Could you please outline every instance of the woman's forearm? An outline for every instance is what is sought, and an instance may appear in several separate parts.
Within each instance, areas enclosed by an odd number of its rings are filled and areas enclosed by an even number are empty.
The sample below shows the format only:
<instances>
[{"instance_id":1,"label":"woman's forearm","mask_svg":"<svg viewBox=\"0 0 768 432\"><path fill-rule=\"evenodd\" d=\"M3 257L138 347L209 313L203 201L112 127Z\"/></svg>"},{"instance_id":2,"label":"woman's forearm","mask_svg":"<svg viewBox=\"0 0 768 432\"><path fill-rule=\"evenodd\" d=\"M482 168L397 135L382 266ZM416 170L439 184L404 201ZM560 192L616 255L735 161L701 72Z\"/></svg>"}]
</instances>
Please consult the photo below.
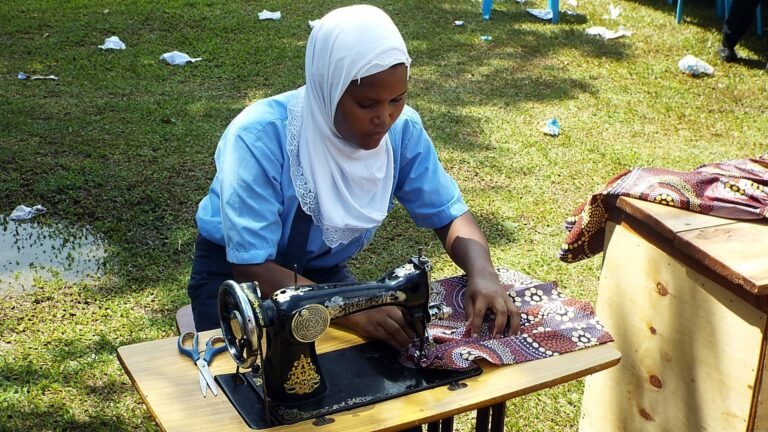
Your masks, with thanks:
<instances>
[{"instance_id":1,"label":"woman's forearm","mask_svg":"<svg viewBox=\"0 0 768 432\"><path fill-rule=\"evenodd\" d=\"M466 212L447 225L435 230L449 256L454 262L458 266L471 277L475 276L496 275L490 255L489 247L486 239L470 212Z\"/></svg>"},{"instance_id":2,"label":"woman's forearm","mask_svg":"<svg viewBox=\"0 0 768 432\"><path fill-rule=\"evenodd\" d=\"M314 282L300 275L295 275L294 271L281 266L274 262L269 261L260 264L232 265L234 275L237 282L257 282L262 296L264 298L268 297L277 290L296 284L302 285L315 283Z\"/></svg>"}]
</instances>

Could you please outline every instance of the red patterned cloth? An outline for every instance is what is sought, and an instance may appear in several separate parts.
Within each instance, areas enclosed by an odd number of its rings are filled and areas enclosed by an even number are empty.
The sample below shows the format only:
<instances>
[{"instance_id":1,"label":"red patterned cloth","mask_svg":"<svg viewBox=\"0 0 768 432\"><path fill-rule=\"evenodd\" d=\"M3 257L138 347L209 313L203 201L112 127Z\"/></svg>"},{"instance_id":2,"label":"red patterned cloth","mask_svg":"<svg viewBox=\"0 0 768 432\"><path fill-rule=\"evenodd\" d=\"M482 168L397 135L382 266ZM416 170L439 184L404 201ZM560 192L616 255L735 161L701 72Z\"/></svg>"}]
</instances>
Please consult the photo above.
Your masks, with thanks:
<instances>
[{"instance_id":1,"label":"red patterned cloth","mask_svg":"<svg viewBox=\"0 0 768 432\"><path fill-rule=\"evenodd\" d=\"M768 218L768 154L758 157L703 165L689 172L655 168L638 168L626 171L612 178L601 191L591 196L587 202L579 206L566 221L565 228L569 232L559 251L559 259L565 262L577 262L602 252L606 225L608 219L607 208L613 205L619 196L631 197L695 212L726 218L749 220Z\"/></svg>"},{"instance_id":2,"label":"red patterned cloth","mask_svg":"<svg viewBox=\"0 0 768 432\"><path fill-rule=\"evenodd\" d=\"M474 360L481 358L498 365L515 364L554 356L614 340L597 318L590 303L569 298L560 293L555 282L542 283L520 273L504 269L498 269L500 280L522 313L520 334L495 339L491 335L495 318L490 313L486 315L480 335L476 337L468 336L463 305L467 283L466 276L455 276L433 282L430 303L443 302L454 310L446 320L433 321L427 326L435 343L427 347L426 353L417 360L418 344L408 347L406 355L410 362L417 363L422 367L459 370L472 368Z\"/></svg>"}]
</instances>

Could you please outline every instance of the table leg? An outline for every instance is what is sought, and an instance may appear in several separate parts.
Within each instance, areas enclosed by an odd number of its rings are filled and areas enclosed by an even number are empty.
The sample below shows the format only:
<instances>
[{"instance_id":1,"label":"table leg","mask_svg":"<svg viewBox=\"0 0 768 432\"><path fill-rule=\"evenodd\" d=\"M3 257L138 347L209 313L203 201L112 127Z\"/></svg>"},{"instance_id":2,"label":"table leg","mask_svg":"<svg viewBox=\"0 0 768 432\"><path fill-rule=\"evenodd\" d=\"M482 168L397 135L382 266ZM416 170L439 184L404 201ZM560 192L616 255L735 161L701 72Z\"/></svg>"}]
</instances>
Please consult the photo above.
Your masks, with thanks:
<instances>
[{"instance_id":1,"label":"table leg","mask_svg":"<svg viewBox=\"0 0 768 432\"><path fill-rule=\"evenodd\" d=\"M484 407L486 408L481 408L477 410L476 415L476 419L475 432L489 432L489 425L490 407Z\"/></svg>"},{"instance_id":2,"label":"table leg","mask_svg":"<svg viewBox=\"0 0 768 432\"><path fill-rule=\"evenodd\" d=\"M453 417L449 417L438 421L432 422L427 424L427 432L453 432L453 425L454 421Z\"/></svg>"},{"instance_id":3,"label":"table leg","mask_svg":"<svg viewBox=\"0 0 768 432\"><path fill-rule=\"evenodd\" d=\"M489 407L482 408L477 410L476 417L475 432L504 432L505 408L506 410L505 402L501 402Z\"/></svg>"},{"instance_id":4,"label":"table leg","mask_svg":"<svg viewBox=\"0 0 768 432\"><path fill-rule=\"evenodd\" d=\"M453 416L440 421L441 425L441 427L440 432L453 432L454 420Z\"/></svg>"},{"instance_id":5,"label":"table leg","mask_svg":"<svg viewBox=\"0 0 768 432\"><path fill-rule=\"evenodd\" d=\"M491 419L490 432L504 432L505 418L505 402L501 402L491 407Z\"/></svg>"}]
</instances>

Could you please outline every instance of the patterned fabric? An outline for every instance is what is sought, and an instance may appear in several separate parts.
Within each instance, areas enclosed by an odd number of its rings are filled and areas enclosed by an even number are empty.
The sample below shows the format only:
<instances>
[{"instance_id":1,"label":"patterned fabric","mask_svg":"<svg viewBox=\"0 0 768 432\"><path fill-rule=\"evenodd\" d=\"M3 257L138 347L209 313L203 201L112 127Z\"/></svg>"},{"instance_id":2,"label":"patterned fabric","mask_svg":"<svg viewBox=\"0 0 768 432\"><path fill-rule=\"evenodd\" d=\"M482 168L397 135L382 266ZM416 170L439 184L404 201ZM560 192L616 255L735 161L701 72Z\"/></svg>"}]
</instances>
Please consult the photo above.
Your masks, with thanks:
<instances>
[{"instance_id":1,"label":"patterned fabric","mask_svg":"<svg viewBox=\"0 0 768 432\"><path fill-rule=\"evenodd\" d=\"M579 206L566 221L565 228L569 232L565 241L560 248L559 259L565 262L574 262L591 257L602 252L609 207L621 196L631 197L704 214L727 218L743 220L768 218L768 153L758 158L750 158L703 165L690 172L676 171L658 168L637 168L623 172L611 179L601 191L591 196L587 202Z\"/></svg>"},{"instance_id":2,"label":"patterned fabric","mask_svg":"<svg viewBox=\"0 0 768 432\"><path fill-rule=\"evenodd\" d=\"M443 302L454 310L447 319L430 322L428 329L435 344L427 347L425 355L418 358L418 344L411 345L406 352L404 360L424 367L444 369L463 370L474 367L473 361L481 358L497 365L504 365L518 363L555 356L614 340L597 318L590 303L566 297L560 293L555 282L542 283L520 273L505 269L498 269L500 280L522 313L520 334L496 339L491 336L495 318L490 312L485 316L480 335L476 337L469 336L467 331L463 303L467 285L466 275L456 276L432 282L430 303Z\"/></svg>"}]
</instances>

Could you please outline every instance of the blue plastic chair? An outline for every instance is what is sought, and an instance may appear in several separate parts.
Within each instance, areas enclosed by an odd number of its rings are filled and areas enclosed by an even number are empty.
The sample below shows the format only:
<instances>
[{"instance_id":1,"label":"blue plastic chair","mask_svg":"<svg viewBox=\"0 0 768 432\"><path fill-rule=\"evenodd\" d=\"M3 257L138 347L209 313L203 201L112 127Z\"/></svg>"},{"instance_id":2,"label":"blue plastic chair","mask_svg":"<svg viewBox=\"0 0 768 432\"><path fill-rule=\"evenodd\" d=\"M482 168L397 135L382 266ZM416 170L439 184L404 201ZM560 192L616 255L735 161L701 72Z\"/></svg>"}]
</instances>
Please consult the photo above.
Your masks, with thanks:
<instances>
[{"instance_id":1,"label":"blue plastic chair","mask_svg":"<svg viewBox=\"0 0 768 432\"><path fill-rule=\"evenodd\" d=\"M726 11L725 0L716 0L716 14L718 19L723 20L727 15ZM678 24L682 22L683 10L683 0L677 0L675 18L676 23ZM668 0L669 5L673 3L673 0Z\"/></svg>"},{"instance_id":2,"label":"blue plastic chair","mask_svg":"<svg viewBox=\"0 0 768 432\"><path fill-rule=\"evenodd\" d=\"M551 22L556 25L559 21L559 0L548 0L549 8L552 12L552 18ZM493 0L482 0L482 16L484 20L489 20L490 18L493 4Z\"/></svg>"},{"instance_id":3,"label":"blue plastic chair","mask_svg":"<svg viewBox=\"0 0 768 432\"><path fill-rule=\"evenodd\" d=\"M727 18L730 7L730 0L716 0L716 9L717 17L722 20ZM763 27L762 10L765 0L761 0L757 7L755 17L755 22L756 32L758 36L763 36ZM682 14L683 0L677 0L675 20L679 24L682 20ZM674 0L668 0L669 4Z\"/></svg>"}]
</instances>

